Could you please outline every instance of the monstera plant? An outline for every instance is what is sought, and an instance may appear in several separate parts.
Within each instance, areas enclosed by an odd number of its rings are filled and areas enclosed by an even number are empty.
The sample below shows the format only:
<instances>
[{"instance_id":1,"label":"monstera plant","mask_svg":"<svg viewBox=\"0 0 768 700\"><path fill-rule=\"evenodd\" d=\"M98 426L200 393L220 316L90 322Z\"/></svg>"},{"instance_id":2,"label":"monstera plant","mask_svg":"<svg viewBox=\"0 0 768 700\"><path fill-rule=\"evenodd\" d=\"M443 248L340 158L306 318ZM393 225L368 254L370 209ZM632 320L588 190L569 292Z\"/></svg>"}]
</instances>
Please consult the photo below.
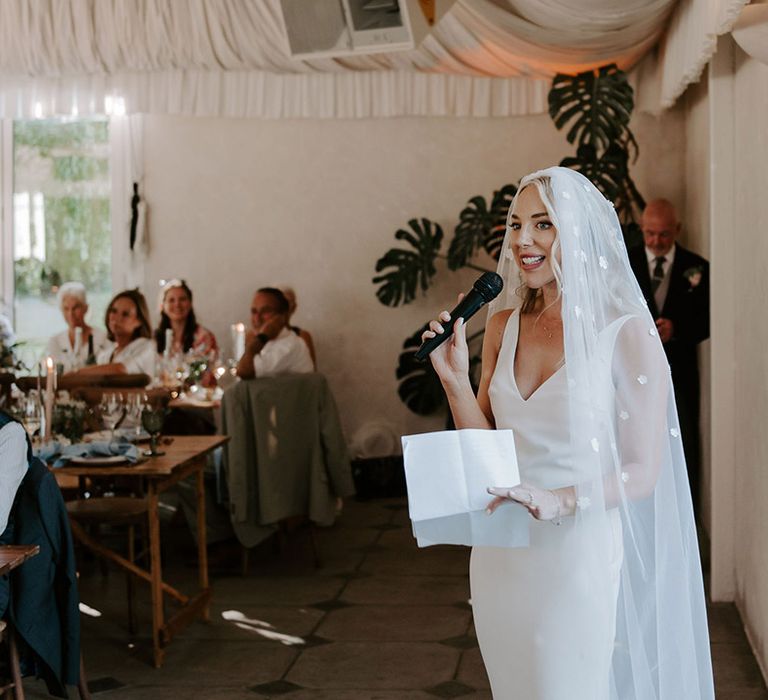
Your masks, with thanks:
<instances>
[{"instance_id":1,"label":"monstera plant","mask_svg":"<svg viewBox=\"0 0 768 700\"><path fill-rule=\"evenodd\" d=\"M567 128L566 140L576 146L576 154L563 159L560 165L578 170L591 180L615 205L629 247L641 239L636 220L645 203L630 175L630 165L637 157L639 149L629 125L634 105L634 96L625 74L613 64L596 70L573 75L555 75L549 94L549 113L558 131ZM373 283L377 285L376 296L383 305L394 306L410 303L429 289L437 272L436 260L445 259L449 270L469 268L484 272L488 269L477 263L478 259L498 261L504 237L507 211L517 191L517 185L505 184L487 199L480 195L472 196L461 212L446 254L441 251L444 234L441 226L426 218L409 220L407 229L399 229L394 236L408 247L391 248L377 261ZM420 344L424 325L404 341L396 370L399 397L410 409L421 416L431 414L445 407L444 393L430 362L418 362L414 356ZM471 375L476 382L483 331L469 336Z\"/></svg>"}]
</instances>

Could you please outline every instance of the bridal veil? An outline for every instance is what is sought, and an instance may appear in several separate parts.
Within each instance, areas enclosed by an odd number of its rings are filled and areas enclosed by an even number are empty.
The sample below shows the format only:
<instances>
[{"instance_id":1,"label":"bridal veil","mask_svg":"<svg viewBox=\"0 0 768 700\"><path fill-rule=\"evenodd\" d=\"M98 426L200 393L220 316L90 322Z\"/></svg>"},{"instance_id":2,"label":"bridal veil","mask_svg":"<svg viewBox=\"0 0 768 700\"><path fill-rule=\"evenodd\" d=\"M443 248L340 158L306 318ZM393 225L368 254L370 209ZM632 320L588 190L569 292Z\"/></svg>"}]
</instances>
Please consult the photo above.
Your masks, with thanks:
<instances>
[{"instance_id":1,"label":"bridal veil","mask_svg":"<svg viewBox=\"0 0 768 700\"><path fill-rule=\"evenodd\" d=\"M624 546L616 615L616 630L608 692L614 700L694 700L714 698L703 583L691 499L669 367L655 325L629 263L620 225L612 204L579 172L556 166L524 177L519 187L536 186L557 230L558 263L552 261L561 289L571 448L577 465L575 486L577 498L574 528L585 538L594 538L614 508L620 512ZM522 305L520 272L513 255L509 255L509 224L497 270L506 283L504 291L490 306L489 318L497 311ZM602 596L599 582L606 580L605 567L613 565L600 541L584 547L579 578L584 586L595 582L594 596ZM606 606L613 605L612 596L606 596Z\"/></svg>"}]
</instances>

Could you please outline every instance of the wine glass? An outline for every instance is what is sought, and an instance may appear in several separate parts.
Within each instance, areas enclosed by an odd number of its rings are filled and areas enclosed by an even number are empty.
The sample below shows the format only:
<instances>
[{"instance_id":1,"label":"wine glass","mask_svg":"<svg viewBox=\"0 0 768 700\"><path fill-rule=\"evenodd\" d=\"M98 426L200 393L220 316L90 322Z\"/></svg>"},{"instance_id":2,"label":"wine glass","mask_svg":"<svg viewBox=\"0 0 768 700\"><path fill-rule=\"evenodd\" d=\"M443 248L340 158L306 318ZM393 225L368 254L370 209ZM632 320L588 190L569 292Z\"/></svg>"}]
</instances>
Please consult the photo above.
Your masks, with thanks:
<instances>
[{"instance_id":1,"label":"wine glass","mask_svg":"<svg viewBox=\"0 0 768 700\"><path fill-rule=\"evenodd\" d=\"M143 427L150 435L150 449L145 451L143 455L152 457L164 455L165 452L157 450L157 444L158 438L162 430L165 416L165 409L159 406L155 407L146 402L141 413L141 423Z\"/></svg>"},{"instance_id":2,"label":"wine glass","mask_svg":"<svg viewBox=\"0 0 768 700\"><path fill-rule=\"evenodd\" d=\"M42 421L42 410L37 396L27 395L22 399L22 419L25 427L33 443L35 434L40 430Z\"/></svg>"},{"instance_id":3,"label":"wine glass","mask_svg":"<svg viewBox=\"0 0 768 700\"><path fill-rule=\"evenodd\" d=\"M124 408L122 398L120 394L115 392L105 392L102 396L99 406L103 423L110 431L110 443L114 441L115 428L120 421L124 414Z\"/></svg>"},{"instance_id":4,"label":"wine glass","mask_svg":"<svg viewBox=\"0 0 768 700\"><path fill-rule=\"evenodd\" d=\"M129 421L129 427L132 427L134 431L134 439L139 439L142 434L142 412L147 401L147 395L143 392L132 392L126 396L126 416Z\"/></svg>"}]
</instances>

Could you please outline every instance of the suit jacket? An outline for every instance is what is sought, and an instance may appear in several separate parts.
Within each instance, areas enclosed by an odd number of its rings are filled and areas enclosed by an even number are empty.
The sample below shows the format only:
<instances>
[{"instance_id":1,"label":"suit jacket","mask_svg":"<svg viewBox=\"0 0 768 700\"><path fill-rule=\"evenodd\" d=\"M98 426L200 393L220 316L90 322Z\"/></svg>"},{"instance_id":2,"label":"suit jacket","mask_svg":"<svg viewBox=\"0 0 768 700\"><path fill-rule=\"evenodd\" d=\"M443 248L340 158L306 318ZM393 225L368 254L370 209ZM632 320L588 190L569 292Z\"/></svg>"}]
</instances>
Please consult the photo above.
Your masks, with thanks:
<instances>
[{"instance_id":1,"label":"suit jacket","mask_svg":"<svg viewBox=\"0 0 768 700\"><path fill-rule=\"evenodd\" d=\"M287 517L304 514L320 525L332 525L336 515L336 496L345 497L355 493L350 463L335 401L324 376L317 373L279 375L241 381L226 390L222 400L222 432L232 435L227 447L227 486L232 523L237 537L245 547L252 547L274 530L274 524Z\"/></svg>"},{"instance_id":2,"label":"suit jacket","mask_svg":"<svg viewBox=\"0 0 768 700\"><path fill-rule=\"evenodd\" d=\"M75 685L79 682L80 637L79 598L73 545L66 508L59 488L53 475L41 461L30 454L29 468L18 490L8 526L0 538L1 542L40 546L40 552L10 574L10 597L8 614L21 640L20 651L23 674L43 677L51 694L67 698L66 684ZM0 427L10 419L0 411Z\"/></svg>"},{"instance_id":3,"label":"suit jacket","mask_svg":"<svg viewBox=\"0 0 768 700\"><path fill-rule=\"evenodd\" d=\"M709 264L705 259L677 244L675 256L670 273L670 282L663 308L658 310L652 291L648 261L644 245L629 250L629 260L654 319L665 318L672 321L674 330L672 339L664 345L675 383L676 389L690 390L692 382L698 388L698 369L696 345L709 337ZM696 279L700 271L700 279Z\"/></svg>"}]
</instances>

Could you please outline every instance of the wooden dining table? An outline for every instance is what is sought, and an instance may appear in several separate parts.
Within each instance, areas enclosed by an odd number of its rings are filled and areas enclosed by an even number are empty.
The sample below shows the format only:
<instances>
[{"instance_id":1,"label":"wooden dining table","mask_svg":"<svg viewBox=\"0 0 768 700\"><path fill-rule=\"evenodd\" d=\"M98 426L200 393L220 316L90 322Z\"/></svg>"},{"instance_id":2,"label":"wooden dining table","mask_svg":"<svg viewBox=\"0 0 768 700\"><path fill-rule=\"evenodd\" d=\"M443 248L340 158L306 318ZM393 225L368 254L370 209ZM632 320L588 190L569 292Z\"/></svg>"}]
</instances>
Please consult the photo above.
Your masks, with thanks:
<instances>
[{"instance_id":1,"label":"wooden dining table","mask_svg":"<svg viewBox=\"0 0 768 700\"><path fill-rule=\"evenodd\" d=\"M53 469L56 475L95 479L121 476L145 480L148 513L150 568L146 570L95 539L74 519L70 519L72 531L75 538L99 555L112 561L132 574L150 583L151 595L154 667L158 668L162 665L166 647L177 633L198 617L208 621L211 595L208 574L206 538L205 494L204 471L208 455L229 440L229 436L208 435L204 436L177 436L166 440L159 448L165 452L164 456L150 457L141 463L98 466L83 464L71 464ZM163 580L161 557L159 495L184 479L194 475L196 484L199 589L191 595L185 594ZM164 610L164 595L170 596L178 605L178 609L166 621Z\"/></svg>"},{"instance_id":2,"label":"wooden dining table","mask_svg":"<svg viewBox=\"0 0 768 700\"><path fill-rule=\"evenodd\" d=\"M31 557L36 556L39 552L39 545L2 545L0 548L0 576L5 575L22 564Z\"/></svg>"}]
</instances>

